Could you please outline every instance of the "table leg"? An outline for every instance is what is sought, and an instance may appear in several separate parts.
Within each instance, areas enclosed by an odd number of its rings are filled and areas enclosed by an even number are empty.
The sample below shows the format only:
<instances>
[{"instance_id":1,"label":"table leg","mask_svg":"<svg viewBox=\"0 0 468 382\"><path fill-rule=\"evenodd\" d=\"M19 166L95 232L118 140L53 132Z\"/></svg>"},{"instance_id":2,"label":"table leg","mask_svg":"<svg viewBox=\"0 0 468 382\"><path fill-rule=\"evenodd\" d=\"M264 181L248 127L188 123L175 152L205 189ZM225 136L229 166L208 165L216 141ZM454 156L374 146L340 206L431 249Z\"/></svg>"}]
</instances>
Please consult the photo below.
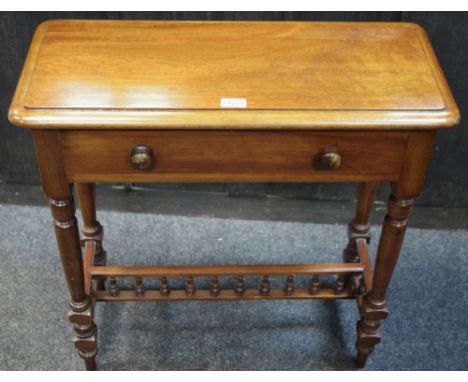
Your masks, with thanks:
<instances>
[{"instance_id":1,"label":"table leg","mask_svg":"<svg viewBox=\"0 0 468 382\"><path fill-rule=\"evenodd\" d=\"M376 344L380 342L380 321L388 317L386 292L399 256L407 226L407 221L410 214L414 199L419 195L422 189L425 175L430 158L435 138L435 133L430 131L420 131L409 134L406 152L399 180L392 185L392 192L389 198L386 217L385 217L378 247L372 287L365 297L361 313L361 318L357 325L357 340L356 344L357 352L356 365L361 368L365 366L366 361Z\"/></svg>"},{"instance_id":2,"label":"table leg","mask_svg":"<svg viewBox=\"0 0 468 382\"><path fill-rule=\"evenodd\" d=\"M70 304L69 321L73 324L75 335L74 342L79 355L84 359L87 370L96 370L95 357L97 353L96 326L93 320L94 303L93 298L85 293L82 254L78 230L72 191L72 185L68 182L63 166L61 152L60 131L55 131L38 130L33 132L33 136L44 192L48 198L54 222L55 233L61 260L70 293Z\"/></svg>"},{"instance_id":3,"label":"table leg","mask_svg":"<svg viewBox=\"0 0 468 382\"><path fill-rule=\"evenodd\" d=\"M348 224L348 244L343 253L343 262L355 262L359 260L356 245L356 239L361 238L365 238L369 243L370 239L370 230L369 219L375 197L379 183L377 182L368 182L359 184L356 212L356 217Z\"/></svg>"},{"instance_id":4,"label":"table leg","mask_svg":"<svg viewBox=\"0 0 468 382\"><path fill-rule=\"evenodd\" d=\"M407 220L409 216L414 198L399 198L393 194L389 197L388 206L388 212L385 218L378 248L372 289L366 296L361 319L358 323L357 327L358 335L356 347L358 351L356 362L359 368L364 366L368 356L373 350L375 345L380 342L380 334L379 330L381 320L386 319L388 314L387 309L386 291L398 258L402 244L407 225Z\"/></svg>"},{"instance_id":5,"label":"table leg","mask_svg":"<svg viewBox=\"0 0 468 382\"><path fill-rule=\"evenodd\" d=\"M95 185L94 183L75 183L75 188L83 220L83 224L81 228L81 233L83 241L86 240L92 240L96 241L96 248L94 260L94 265L106 265L107 257L106 253L102 246L103 236L103 227L97 219L96 216L96 208ZM98 285L99 289L104 290L104 279L100 279Z\"/></svg>"}]
</instances>

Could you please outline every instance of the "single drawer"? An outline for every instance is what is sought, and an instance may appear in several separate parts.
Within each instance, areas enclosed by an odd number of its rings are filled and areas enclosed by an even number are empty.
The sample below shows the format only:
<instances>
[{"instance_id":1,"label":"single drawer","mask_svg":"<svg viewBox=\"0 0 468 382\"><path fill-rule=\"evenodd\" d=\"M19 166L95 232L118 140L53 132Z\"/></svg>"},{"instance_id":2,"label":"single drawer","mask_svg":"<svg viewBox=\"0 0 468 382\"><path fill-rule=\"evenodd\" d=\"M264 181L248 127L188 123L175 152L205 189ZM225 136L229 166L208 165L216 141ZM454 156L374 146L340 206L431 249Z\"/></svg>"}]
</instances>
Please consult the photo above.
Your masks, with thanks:
<instances>
[{"instance_id":1,"label":"single drawer","mask_svg":"<svg viewBox=\"0 0 468 382\"><path fill-rule=\"evenodd\" d=\"M328 181L398 180L408 134L404 131L382 131L378 132L352 131L282 131L222 130L106 130L94 131L74 130L62 132L62 145L65 169L69 180L75 182L227 182L231 181L244 182L286 181L291 182Z\"/></svg>"}]
</instances>

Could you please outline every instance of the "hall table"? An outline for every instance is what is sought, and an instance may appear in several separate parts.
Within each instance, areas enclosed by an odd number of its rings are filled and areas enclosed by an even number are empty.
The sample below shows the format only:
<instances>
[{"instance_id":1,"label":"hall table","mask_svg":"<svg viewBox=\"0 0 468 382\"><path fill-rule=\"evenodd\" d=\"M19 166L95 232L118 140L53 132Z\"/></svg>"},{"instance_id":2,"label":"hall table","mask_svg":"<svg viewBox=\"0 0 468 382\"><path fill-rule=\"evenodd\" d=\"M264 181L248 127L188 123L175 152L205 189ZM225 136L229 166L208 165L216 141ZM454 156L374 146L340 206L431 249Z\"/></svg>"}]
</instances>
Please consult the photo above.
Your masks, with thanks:
<instances>
[{"instance_id":1,"label":"hall table","mask_svg":"<svg viewBox=\"0 0 468 382\"><path fill-rule=\"evenodd\" d=\"M420 194L438 129L448 128L459 123L458 109L423 28L408 23L119 21L50 20L40 25L35 34L8 114L12 124L31 129L44 191L50 202L58 246L70 294L69 320L74 326L76 349L90 371L96 368L97 331L92 312L96 301L144 301L273 299L355 299L360 313L356 342L358 367L362 367L380 339L379 326L387 316L386 291L398 258L414 198ZM357 212L350 224L342 262L334 264L314 264L142 266L106 266L106 255L102 245L103 229L95 216L95 182L359 182ZM369 218L378 183L390 182L391 190L373 270L368 252ZM83 225L79 236L73 199L73 184L82 210ZM284 288L271 288L272 278L284 280ZM197 279L209 277L209 286L197 288ZM174 287L174 280L184 278L184 289ZM299 286L297 280L306 277L308 286Z\"/></svg>"}]
</instances>

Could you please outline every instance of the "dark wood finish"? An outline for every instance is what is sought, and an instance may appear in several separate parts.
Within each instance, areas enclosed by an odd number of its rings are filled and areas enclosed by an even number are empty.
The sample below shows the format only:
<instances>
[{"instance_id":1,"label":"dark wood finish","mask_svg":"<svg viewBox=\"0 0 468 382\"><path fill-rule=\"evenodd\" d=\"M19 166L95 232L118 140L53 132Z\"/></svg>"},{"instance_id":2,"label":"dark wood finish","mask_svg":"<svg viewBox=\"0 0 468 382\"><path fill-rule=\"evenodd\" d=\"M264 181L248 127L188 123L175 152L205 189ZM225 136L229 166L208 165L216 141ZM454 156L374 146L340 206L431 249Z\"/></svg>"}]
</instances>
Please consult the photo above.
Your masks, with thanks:
<instances>
[{"instance_id":1,"label":"dark wood finish","mask_svg":"<svg viewBox=\"0 0 468 382\"><path fill-rule=\"evenodd\" d=\"M338 276L335 283L335 294L339 295L340 294L344 291L345 281L344 277L342 276Z\"/></svg>"},{"instance_id":2,"label":"dark wood finish","mask_svg":"<svg viewBox=\"0 0 468 382\"><path fill-rule=\"evenodd\" d=\"M154 164L154 155L152 150L149 146L145 145L138 144L133 147L130 152L130 162L133 167L138 170L142 170L142 171L150 169Z\"/></svg>"},{"instance_id":3,"label":"dark wood finish","mask_svg":"<svg viewBox=\"0 0 468 382\"><path fill-rule=\"evenodd\" d=\"M92 273L91 275L92 268L95 262L94 261L96 251L96 247L97 241L92 240L85 241L83 258L84 278L84 289L86 294L90 294L91 287L91 283ZM99 282L101 283L102 279L100 277ZM100 287L102 289L104 289L101 284Z\"/></svg>"},{"instance_id":4,"label":"dark wood finish","mask_svg":"<svg viewBox=\"0 0 468 382\"><path fill-rule=\"evenodd\" d=\"M468 72L459 69L468 66L468 50L464 49L468 32L465 12L337 12L331 14L327 12L248 12L221 13L217 12L161 12L157 13L140 13L138 17L170 20L174 19L209 20L216 19L298 21L304 22L327 21L331 17L337 21L412 21L424 26L459 105L461 114L468 115L468 94L465 90L465 85L468 81ZM106 18L133 19L138 16L131 12L92 12L82 13L70 12L66 14L59 12L10 12L2 14L0 25L0 39L3 43L4 53L0 57L0 81L4 96L0 98L0 110L8 110L12 95L18 82L18 75L21 71L34 30L45 19L83 17L91 19ZM463 148L468 146L468 123L440 135L436 160L431 163L428 176L432 180L424 185L424 193L418 198L419 202L427 205L453 207L468 206L468 176L459 176L466 172L466 153ZM38 184L39 176L30 133L20 129L16 129L8 122L7 113L0 113L1 126L0 131L0 176L5 183ZM337 198L344 201L351 201L355 198L351 184L331 184L326 186L299 184L275 184L267 187L268 193L283 196L329 200ZM243 195L262 194L266 189L257 185L243 184L235 185L236 193ZM219 191L219 184L201 185L174 185L170 188L194 190ZM229 190L234 186L228 185Z\"/></svg>"},{"instance_id":5,"label":"dark wood finish","mask_svg":"<svg viewBox=\"0 0 468 382\"><path fill-rule=\"evenodd\" d=\"M162 297L166 297L169 296L170 291L168 282L167 277L161 277L160 294Z\"/></svg>"},{"instance_id":6,"label":"dark wood finish","mask_svg":"<svg viewBox=\"0 0 468 382\"><path fill-rule=\"evenodd\" d=\"M235 295L239 297L239 296L243 296L245 292L244 280L243 276L237 276L236 278Z\"/></svg>"},{"instance_id":7,"label":"dark wood finish","mask_svg":"<svg viewBox=\"0 0 468 382\"><path fill-rule=\"evenodd\" d=\"M437 129L455 125L460 115L423 29L411 24L313 23L176 23L52 21L42 25L36 33L9 112L10 122L32 129L45 194L49 198L60 254L71 297L69 318L74 326L76 347L88 369L96 369L96 327L93 321L94 301L169 301L173 300L296 299L356 299L362 315L357 326L357 366L362 367L380 339L379 326L387 316L386 291L397 262L413 201L421 192ZM350 224L343 264L283 264L271 265L108 267L99 262L103 230L96 218L94 182L103 182L174 182L347 181L360 182L356 216ZM369 240L369 216L379 181L392 182L392 191L372 273L367 248ZM74 181L83 214L84 260L82 256L72 193ZM335 288L321 288L320 275L337 275ZM311 276L309 289L294 288L294 276ZM160 278L159 290L143 289L144 277ZM187 280L184 290L170 290L169 281L176 276ZM235 277L235 286L229 290L221 289L218 277ZM129 290L119 290L120 277L134 277L135 285ZM284 288L271 289L270 276L286 276ZM210 288L196 290L196 277L211 277ZM251 276L261 282L257 288L245 289L244 278ZM102 290L96 283L109 277L109 291ZM226 111L220 98L227 97L234 108ZM215 78L217 86L207 85L206 77Z\"/></svg>"},{"instance_id":8,"label":"dark wood finish","mask_svg":"<svg viewBox=\"0 0 468 382\"><path fill-rule=\"evenodd\" d=\"M386 291L399 256L405 233L408 219L414 199L422 192L423 183L435 139L435 131L412 132L408 142L408 146L405 156L405 165L402 170L399 181L392 185L392 193L388 202L388 211L385 218L377 252L372 288L366 295L362 312L362 316L357 326L358 336L356 346L358 352L356 360L358 367L364 367L368 356L373 350L376 344L380 342L380 321L388 317Z\"/></svg>"},{"instance_id":9,"label":"dark wood finish","mask_svg":"<svg viewBox=\"0 0 468 382\"><path fill-rule=\"evenodd\" d=\"M71 298L70 304L69 320L73 325L75 335L74 343L79 355L83 358L87 369L92 370L96 369L95 358L97 352L96 329L93 319L94 302L92 298L86 294L84 283L83 261L72 192L72 184L68 182L63 167L60 135L60 131L47 131L40 130L32 132L45 195L49 198L50 206L53 218L56 237L59 251Z\"/></svg>"},{"instance_id":10,"label":"dark wood finish","mask_svg":"<svg viewBox=\"0 0 468 382\"><path fill-rule=\"evenodd\" d=\"M217 276L212 276L211 282L211 286L210 290L211 296L216 297L218 297L221 291L219 282Z\"/></svg>"},{"instance_id":11,"label":"dark wood finish","mask_svg":"<svg viewBox=\"0 0 468 382\"><path fill-rule=\"evenodd\" d=\"M381 132L345 132L301 131L139 131L65 131L61 137L67 178L77 182L157 182L282 181L316 181L397 180L400 173L408 134L403 131ZM136 170L130 160L132 147L142 144L151 148L154 155L154 166L145 170ZM339 168L331 169L322 165L322 154L332 144L342 158Z\"/></svg>"},{"instance_id":12,"label":"dark wood finish","mask_svg":"<svg viewBox=\"0 0 468 382\"><path fill-rule=\"evenodd\" d=\"M120 287L119 287L117 279L113 277L110 277L109 280L109 295L113 297L115 297L119 295L120 291Z\"/></svg>"},{"instance_id":13,"label":"dark wood finish","mask_svg":"<svg viewBox=\"0 0 468 382\"><path fill-rule=\"evenodd\" d=\"M366 290L368 291L372 290L372 286L373 274L369 257L366 239L362 238L356 238L355 242L357 249L359 261L364 267L363 275L363 283Z\"/></svg>"},{"instance_id":14,"label":"dark wood finish","mask_svg":"<svg viewBox=\"0 0 468 382\"><path fill-rule=\"evenodd\" d=\"M268 296L270 292L270 286L269 277L268 275L264 275L262 278L260 288L260 295L263 296Z\"/></svg>"},{"instance_id":15,"label":"dark wood finish","mask_svg":"<svg viewBox=\"0 0 468 382\"><path fill-rule=\"evenodd\" d=\"M322 168L330 170L336 170L340 168L341 166L342 161L342 157L340 153L339 154L336 147L326 147L322 152L320 155L320 163Z\"/></svg>"},{"instance_id":16,"label":"dark wood finish","mask_svg":"<svg viewBox=\"0 0 468 382\"><path fill-rule=\"evenodd\" d=\"M94 298L89 298L89 302L85 305L79 304L70 304L71 309L68 315L69 321L73 324L75 336L74 337L74 343L80 357L84 360L86 369L91 371L96 369L96 357L98 349L97 344L97 328L93 320L94 312Z\"/></svg>"},{"instance_id":17,"label":"dark wood finish","mask_svg":"<svg viewBox=\"0 0 468 382\"><path fill-rule=\"evenodd\" d=\"M368 236L369 226L369 219L377 191L378 183L374 182L368 182L366 183L361 183L359 186L358 196L357 200L356 217L353 219L351 233L357 235L366 236L368 243L370 240L370 236Z\"/></svg>"},{"instance_id":18,"label":"dark wood finish","mask_svg":"<svg viewBox=\"0 0 468 382\"><path fill-rule=\"evenodd\" d=\"M95 183L76 183L75 187L83 219L82 233L85 237L88 240L100 234L102 230L102 226L100 224L97 220L96 216Z\"/></svg>"},{"instance_id":19,"label":"dark wood finish","mask_svg":"<svg viewBox=\"0 0 468 382\"><path fill-rule=\"evenodd\" d=\"M103 248L102 244L104 232L102 226L96 216L96 208L95 185L94 183L76 183L75 188L83 220L83 224L81 228L81 234L84 240L91 240L96 241L96 251L94 257L94 263L97 265L106 265L106 253Z\"/></svg>"},{"instance_id":20,"label":"dark wood finish","mask_svg":"<svg viewBox=\"0 0 468 382\"><path fill-rule=\"evenodd\" d=\"M288 275L285 283L284 292L286 296L291 296L294 292L294 276L290 275Z\"/></svg>"},{"instance_id":21,"label":"dark wood finish","mask_svg":"<svg viewBox=\"0 0 468 382\"><path fill-rule=\"evenodd\" d=\"M343 252L343 262L356 262L360 261L359 256L359 252L357 246L357 240L362 239L369 243L371 238L369 220L379 183L375 182L365 182L359 184L356 211L356 215L348 225L348 243ZM346 276L345 283L349 287L353 284L359 284L362 282Z\"/></svg>"},{"instance_id":22,"label":"dark wood finish","mask_svg":"<svg viewBox=\"0 0 468 382\"><path fill-rule=\"evenodd\" d=\"M350 223L348 226L348 237L349 241L344 253L344 261L353 261L357 255L355 241L360 238L364 238L369 244L370 240L370 229L369 220L378 187L378 182L366 182L364 183L360 183L358 193L356 211L356 216Z\"/></svg>"},{"instance_id":23,"label":"dark wood finish","mask_svg":"<svg viewBox=\"0 0 468 382\"><path fill-rule=\"evenodd\" d=\"M159 291L150 290L146 290L142 297L137 297L138 301L184 301L217 300L238 300L239 297L234 290L222 289L218 296L213 297L210 290L197 290L195 294L188 296L185 290L171 290L169 295L163 297ZM337 296L333 288L323 288L319 290L314 294L311 294L309 290L297 288L292 295L285 297L293 300L312 299L319 299L323 300L340 299L356 299L355 293L349 290L345 290ZM241 299L248 300L276 300L285 298L284 290L281 288L279 289L270 289L269 294L261 294L260 289L245 289ZM120 302L135 301L135 294L133 290L121 290L117 296L111 296L108 291L95 290L95 297L96 301L115 301Z\"/></svg>"},{"instance_id":24,"label":"dark wood finish","mask_svg":"<svg viewBox=\"0 0 468 382\"><path fill-rule=\"evenodd\" d=\"M155 301L170 300L208 300L208 295L214 298L227 299L240 298L238 299L280 298L280 289L271 289L269 275L282 276L287 275L283 291L283 298L293 298L298 299L311 298L305 294L305 289L295 289L294 284L294 275L305 275L312 276L309 294L315 298L329 298L331 289L326 288L319 293L319 275L338 275L334 293L345 298L357 297L355 291L345 290L343 276L354 275L361 277L365 270L363 264L358 263L346 264L296 264L224 266L147 266L139 267L93 266L92 259L96 246L94 241L87 241L85 247L84 267L86 285L92 285L92 279L100 280L103 276L109 278L109 292L99 294L96 286L93 294L100 300L128 301L132 299L129 291L120 289L118 279L123 278L135 278L135 283L133 300L141 300L144 295L147 300ZM227 276L237 275L235 285L232 290L221 290L218 275ZM244 273L250 277L262 276L259 289L244 289ZM159 290L143 290L143 278L154 278L159 276L161 281ZM186 286L184 290L173 290L169 293L169 278L186 278ZM210 289L195 290L195 277L211 277Z\"/></svg>"},{"instance_id":25,"label":"dark wood finish","mask_svg":"<svg viewBox=\"0 0 468 382\"><path fill-rule=\"evenodd\" d=\"M311 280L310 285L309 292L311 295L315 295L319 292L320 282L319 276L315 275L314 275Z\"/></svg>"},{"instance_id":26,"label":"dark wood finish","mask_svg":"<svg viewBox=\"0 0 468 382\"><path fill-rule=\"evenodd\" d=\"M143 296L145 291L144 290L143 281L141 277L136 277L135 280L135 286L134 291L135 289L135 295L139 297Z\"/></svg>"},{"instance_id":27,"label":"dark wood finish","mask_svg":"<svg viewBox=\"0 0 468 382\"><path fill-rule=\"evenodd\" d=\"M194 280L192 276L188 276L187 278L186 285L186 291L185 289L186 296L191 297L195 294L195 289Z\"/></svg>"},{"instance_id":28,"label":"dark wood finish","mask_svg":"<svg viewBox=\"0 0 468 382\"><path fill-rule=\"evenodd\" d=\"M222 276L235 276L240 275L244 276L277 275L343 275L353 273L361 273L365 270L361 263L337 264L329 263L331 264L276 264L254 265L227 265L205 266L189 265L191 266L94 266L89 268L90 274L95 277L128 277L132 278L137 276L146 277L178 277L182 278L197 277L209 277L213 275Z\"/></svg>"}]
</instances>

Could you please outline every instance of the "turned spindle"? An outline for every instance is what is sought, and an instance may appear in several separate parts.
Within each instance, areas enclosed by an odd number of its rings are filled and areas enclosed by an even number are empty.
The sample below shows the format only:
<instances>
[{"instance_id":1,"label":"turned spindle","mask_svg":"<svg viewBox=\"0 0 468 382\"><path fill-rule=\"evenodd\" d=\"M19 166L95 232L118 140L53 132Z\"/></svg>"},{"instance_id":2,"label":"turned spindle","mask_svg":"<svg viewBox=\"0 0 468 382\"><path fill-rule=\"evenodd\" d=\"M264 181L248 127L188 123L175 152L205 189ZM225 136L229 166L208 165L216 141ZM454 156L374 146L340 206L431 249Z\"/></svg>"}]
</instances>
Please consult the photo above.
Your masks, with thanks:
<instances>
[{"instance_id":1,"label":"turned spindle","mask_svg":"<svg viewBox=\"0 0 468 382\"><path fill-rule=\"evenodd\" d=\"M217 276L213 276L211 280L211 285L210 292L212 297L215 297L219 296L221 290L220 289L219 281Z\"/></svg>"},{"instance_id":2,"label":"turned spindle","mask_svg":"<svg viewBox=\"0 0 468 382\"><path fill-rule=\"evenodd\" d=\"M362 284L361 284L358 289L357 292L358 295L362 295L362 296L366 294L367 292L365 286Z\"/></svg>"},{"instance_id":3,"label":"turned spindle","mask_svg":"<svg viewBox=\"0 0 468 382\"><path fill-rule=\"evenodd\" d=\"M320 280L318 276L313 276L310 283L309 293L312 295L313 295L317 294L319 290Z\"/></svg>"},{"instance_id":4,"label":"turned spindle","mask_svg":"<svg viewBox=\"0 0 468 382\"><path fill-rule=\"evenodd\" d=\"M236 286L234 291L235 291L236 296L243 296L243 295L245 291L244 284L244 280L243 276L238 276L236 279Z\"/></svg>"},{"instance_id":5,"label":"turned spindle","mask_svg":"<svg viewBox=\"0 0 468 382\"><path fill-rule=\"evenodd\" d=\"M185 293L186 291L186 295L189 296L189 297L194 295L195 291L194 283L193 278L194 277L190 276L188 278L187 276L186 288Z\"/></svg>"},{"instance_id":6,"label":"turned spindle","mask_svg":"<svg viewBox=\"0 0 468 382\"><path fill-rule=\"evenodd\" d=\"M289 296L293 294L294 290L294 279L292 275L288 275L285 284L284 291L285 295Z\"/></svg>"},{"instance_id":7,"label":"turned spindle","mask_svg":"<svg viewBox=\"0 0 468 382\"><path fill-rule=\"evenodd\" d=\"M141 297L139 296L143 296L144 292L143 282L141 277L136 277L135 281L135 285L134 292L135 290L135 295Z\"/></svg>"},{"instance_id":8,"label":"turned spindle","mask_svg":"<svg viewBox=\"0 0 468 382\"><path fill-rule=\"evenodd\" d=\"M345 283L345 279L342 275L338 276L336 280L335 285L334 293L338 295L339 294L343 292Z\"/></svg>"},{"instance_id":9,"label":"turned spindle","mask_svg":"<svg viewBox=\"0 0 468 382\"><path fill-rule=\"evenodd\" d=\"M115 297L119 295L120 289L118 285L117 279L113 277L112 276L109 280L110 284L109 293L112 297Z\"/></svg>"},{"instance_id":10,"label":"turned spindle","mask_svg":"<svg viewBox=\"0 0 468 382\"><path fill-rule=\"evenodd\" d=\"M167 277L161 277L160 282L160 295L164 297L170 296L169 295L170 291L168 282Z\"/></svg>"},{"instance_id":11,"label":"turned spindle","mask_svg":"<svg viewBox=\"0 0 468 382\"><path fill-rule=\"evenodd\" d=\"M355 275L351 277L352 283L352 288L356 293L359 296L363 296L366 292L362 275Z\"/></svg>"},{"instance_id":12,"label":"turned spindle","mask_svg":"<svg viewBox=\"0 0 468 382\"><path fill-rule=\"evenodd\" d=\"M264 275L262 279L260 290L260 294L263 296L268 296L270 291L270 284L268 275Z\"/></svg>"}]
</instances>

